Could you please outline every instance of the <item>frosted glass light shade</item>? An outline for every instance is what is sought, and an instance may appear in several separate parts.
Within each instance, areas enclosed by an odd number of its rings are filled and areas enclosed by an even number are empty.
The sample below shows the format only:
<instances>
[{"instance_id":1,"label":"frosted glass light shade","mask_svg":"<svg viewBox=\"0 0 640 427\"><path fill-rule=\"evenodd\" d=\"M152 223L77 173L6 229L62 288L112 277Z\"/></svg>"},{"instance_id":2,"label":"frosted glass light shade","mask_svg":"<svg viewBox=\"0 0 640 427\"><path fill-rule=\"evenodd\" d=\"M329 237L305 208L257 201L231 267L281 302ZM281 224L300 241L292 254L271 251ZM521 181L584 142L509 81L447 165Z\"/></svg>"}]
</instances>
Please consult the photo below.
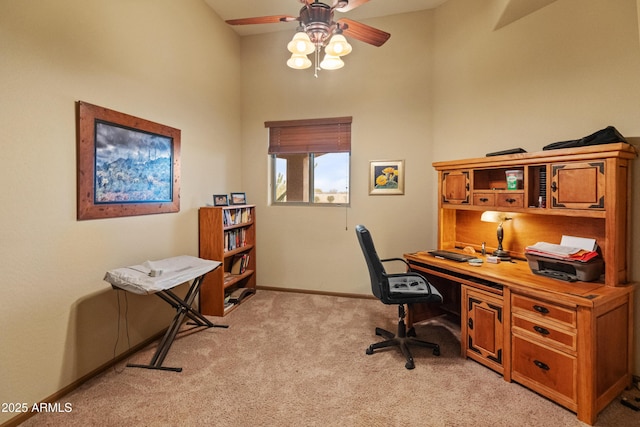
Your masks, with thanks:
<instances>
[{"instance_id":1,"label":"frosted glass light shade","mask_svg":"<svg viewBox=\"0 0 640 427\"><path fill-rule=\"evenodd\" d=\"M331 39L328 45L326 46L325 51L328 55L335 56L344 56L348 54L352 51L352 47L347 41L345 37L341 34L335 34Z\"/></svg>"},{"instance_id":2,"label":"frosted glass light shade","mask_svg":"<svg viewBox=\"0 0 640 427\"><path fill-rule=\"evenodd\" d=\"M312 64L308 57L306 55L293 53L289 60L288 59L287 64L290 68L297 69L304 69L309 68Z\"/></svg>"},{"instance_id":3,"label":"frosted glass light shade","mask_svg":"<svg viewBox=\"0 0 640 427\"><path fill-rule=\"evenodd\" d=\"M337 56L326 54L320 65L321 68L327 70L334 70L342 68L344 66L344 62L342 60L339 56Z\"/></svg>"},{"instance_id":4,"label":"frosted glass light shade","mask_svg":"<svg viewBox=\"0 0 640 427\"><path fill-rule=\"evenodd\" d=\"M490 211L486 211L481 214L481 221L485 222L500 223L505 222L503 221L511 220L512 218L508 216L508 214L504 212Z\"/></svg>"},{"instance_id":5,"label":"frosted glass light shade","mask_svg":"<svg viewBox=\"0 0 640 427\"><path fill-rule=\"evenodd\" d=\"M296 32L292 40L287 45L288 50L294 54L308 55L314 51L315 47L306 33L301 31L302 32Z\"/></svg>"}]
</instances>

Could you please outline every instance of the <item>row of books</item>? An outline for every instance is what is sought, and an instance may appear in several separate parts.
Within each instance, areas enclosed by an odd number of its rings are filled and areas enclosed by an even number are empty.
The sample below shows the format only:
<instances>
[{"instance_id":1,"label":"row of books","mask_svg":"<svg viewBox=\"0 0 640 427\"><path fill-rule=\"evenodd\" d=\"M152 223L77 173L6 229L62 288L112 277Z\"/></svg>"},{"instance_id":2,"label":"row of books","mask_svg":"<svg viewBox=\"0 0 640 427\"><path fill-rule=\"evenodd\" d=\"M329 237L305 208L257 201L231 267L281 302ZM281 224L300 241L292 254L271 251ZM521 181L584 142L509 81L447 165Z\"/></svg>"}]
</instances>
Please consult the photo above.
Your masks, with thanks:
<instances>
[{"instance_id":1,"label":"row of books","mask_svg":"<svg viewBox=\"0 0 640 427\"><path fill-rule=\"evenodd\" d=\"M247 230L244 228L225 231L224 234L224 251L226 252L231 251L240 247L246 246L246 238Z\"/></svg>"},{"instance_id":2,"label":"row of books","mask_svg":"<svg viewBox=\"0 0 640 427\"><path fill-rule=\"evenodd\" d=\"M256 290L253 288L249 288L239 287L230 292L225 295L224 304L224 310L225 312L232 308L234 305L239 304L245 299L255 294Z\"/></svg>"},{"instance_id":3,"label":"row of books","mask_svg":"<svg viewBox=\"0 0 640 427\"><path fill-rule=\"evenodd\" d=\"M251 208L237 208L235 209L227 209L223 210L223 225L226 226L236 225L251 222L252 216Z\"/></svg>"}]
</instances>

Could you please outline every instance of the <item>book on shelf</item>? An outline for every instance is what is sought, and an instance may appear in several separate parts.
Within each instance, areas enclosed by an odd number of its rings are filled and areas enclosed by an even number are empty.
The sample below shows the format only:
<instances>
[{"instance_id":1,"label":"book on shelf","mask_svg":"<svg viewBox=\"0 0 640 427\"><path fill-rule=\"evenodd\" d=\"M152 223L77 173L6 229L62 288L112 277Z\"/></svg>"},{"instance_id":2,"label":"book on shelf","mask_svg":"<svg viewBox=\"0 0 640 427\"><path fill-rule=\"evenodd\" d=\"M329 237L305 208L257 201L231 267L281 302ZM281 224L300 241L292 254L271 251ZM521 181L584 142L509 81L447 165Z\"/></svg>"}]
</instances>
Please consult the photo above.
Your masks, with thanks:
<instances>
[{"instance_id":1,"label":"book on shelf","mask_svg":"<svg viewBox=\"0 0 640 427\"><path fill-rule=\"evenodd\" d=\"M244 273L248 264L249 260L249 254L240 254L242 255L237 255L233 258L230 271L231 275L238 275Z\"/></svg>"},{"instance_id":2,"label":"book on shelf","mask_svg":"<svg viewBox=\"0 0 640 427\"><path fill-rule=\"evenodd\" d=\"M249 208L245 208L242 210L241 217L243 223L247 223L251 221L252 220L251 215L251 209Z\"/></svg>"},{"instance_id":3,"label":"book on shelf","mask_svg":"<svg viewBox=\"0 0 640 427\"><path fill-rule=\"evenodd\" d=\"M229 295L228 301L231 303L238 304L242 302L246 298L252 295L256 292L254 288L244 288L240 287L232 291Z\"/></svg>"},{"instance_id":4,"label":"book on shelf","mask_svg":"<svg viewBox=\"0 0 640 427\"><path fill-rule=\"evenodd\" d=\"M235 304L234 302L229 301L229 297L226 297L224 301L224 310L225 312L232 308Z\"/></svg>"}]
</instances>

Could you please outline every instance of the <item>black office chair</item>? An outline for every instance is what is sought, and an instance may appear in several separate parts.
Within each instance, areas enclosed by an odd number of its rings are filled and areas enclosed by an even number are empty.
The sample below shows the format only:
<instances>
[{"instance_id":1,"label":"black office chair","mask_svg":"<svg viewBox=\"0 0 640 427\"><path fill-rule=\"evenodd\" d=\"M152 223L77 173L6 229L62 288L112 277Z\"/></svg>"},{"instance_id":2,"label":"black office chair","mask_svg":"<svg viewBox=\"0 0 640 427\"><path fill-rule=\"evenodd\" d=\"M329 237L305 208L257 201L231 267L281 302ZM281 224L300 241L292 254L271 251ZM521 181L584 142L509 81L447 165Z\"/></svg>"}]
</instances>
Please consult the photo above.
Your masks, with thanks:
<instances>
[{"instance_id":1,"label":"black office chair","mask_svg":"<svg viewBox=\"0 0 640 427\"><path fill-rule=\"evenodd\" d=\"M413 303L442 303L442 296L435 287L428 282L426 278L415 272L411 272L392 274L387 274L382 263L390 261L400 261L405 263L408 268L408 263L402 258L379 259L370 232L362 225L356 225L356 233L368 267L373 294L385 304L397 304L399 308L399 317L397 335L381 328L375 328L376 335L384 337L385 341L374 343L367 348L366 354L371 355L377 349L393 346L399 346L406 359L405 369L411 369L415 367L412 355L407 344L412 344L433 349L433 355L440 356L440 349L438 344L415 339L415 332L413 328L407 332L405 321L405 303L409 306Z\"/></svg>"}]
</instances>

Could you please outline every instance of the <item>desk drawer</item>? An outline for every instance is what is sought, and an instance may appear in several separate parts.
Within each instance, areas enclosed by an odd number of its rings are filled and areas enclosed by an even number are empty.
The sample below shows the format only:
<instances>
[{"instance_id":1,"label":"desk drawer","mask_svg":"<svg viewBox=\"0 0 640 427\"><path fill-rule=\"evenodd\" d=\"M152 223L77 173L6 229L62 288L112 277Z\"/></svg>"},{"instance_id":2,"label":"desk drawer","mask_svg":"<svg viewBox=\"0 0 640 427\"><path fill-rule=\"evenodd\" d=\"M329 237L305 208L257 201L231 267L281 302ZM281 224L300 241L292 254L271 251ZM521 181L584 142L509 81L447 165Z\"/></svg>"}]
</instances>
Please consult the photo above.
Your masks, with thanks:
<instances>
[{"instance_id":1,"label":"desk drawer","mask_svg":"<svg viewBox=\"0 0 640 427\"><path fill-rule=\"evenodd\" d=\"M473 198L473 204L477 206L495 206L495 193L474 193Z\"/></svg>"},{"instance_id":2,"label":"desk drawer","mask_svg":"<svg viewBox=\"0 0 640 427\"><path fill-rule=\"evenodd\" d=\"M526 386L574 410L577 406L576 378L577 366L576 358L566 353L545 347L517 336L513 336L513 351L512 378Z\"/></svg>"},{"instance_id":3,"label":"desk drawer","mask_svg":"<svg viewBox=\"0 0 640 427\"><path fill-rule=\"evenodd\" d=\"M514 332L518 332L525 335L538 340L542 343L553 345L559 345L567 350L576 352L576 335L575 330L563 330L542 322L537 322L534 320L514 314L512 318L512 327Z\"/></svg>"},{"instance_id":4,"label":"desk drawer","mask_svg":"<svg viewBox=\"0 0 640 427\"><path fill-rule=\"evenodd\" d=\"M549 321L559 322L572 328L576 328L576 313L575 309L567 308L542 300L533 299L515 294L512 294L512 311L524 313L535 318L547 319Z\"/></svg>"},{"instance_id":5,"label":"desk drawer","mask_svg":"<svg viewBox=\"0 0 640 427\"><path fill-rule=\"evenodd\" d=\"M497 201L496 205L500 207L520 208L524 208L524 193L499 193L497 196Z\"/></svg>"}]
</instances>

